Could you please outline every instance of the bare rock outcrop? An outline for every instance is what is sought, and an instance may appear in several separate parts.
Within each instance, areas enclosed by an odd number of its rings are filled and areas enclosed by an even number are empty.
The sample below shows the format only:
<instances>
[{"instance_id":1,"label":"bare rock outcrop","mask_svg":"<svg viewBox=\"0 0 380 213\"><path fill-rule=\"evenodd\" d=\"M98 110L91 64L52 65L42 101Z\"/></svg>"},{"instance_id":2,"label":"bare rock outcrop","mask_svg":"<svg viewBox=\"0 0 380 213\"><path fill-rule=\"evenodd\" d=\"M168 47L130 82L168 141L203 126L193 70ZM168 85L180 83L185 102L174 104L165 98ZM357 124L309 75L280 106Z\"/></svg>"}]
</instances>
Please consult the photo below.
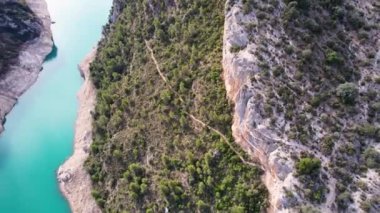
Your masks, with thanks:
<instances>
[{"instance_id":1,"label":"bare rock outcrop","mask_svg":"<svg viewBox=\"0 0 380 213\"><path fill-rule=\"evenodd\" d=\"M248 35L244 28L244 22L254 21L255 16L244 16L241 10L241 5L237 4L230 8L226 15L223 58L224 76L228 96L235 104L235 110L233 126L233 132L236 142L240 144L264 166L266 173L264 181L270 193L271 207L271 211L278 212L277 206L285 206L289 204L283 200L284 193L281 189L286 186L289 187L298 181L292 175L294 166L292 162L284 160L290 156L285 147L279 140L276 133L266 128L269 122L262 118L260 114L260 108L263 101L257 97L262 92L251 87L251 78L260 72L255 55L250 53L257 49L257 45L249 42ZM234 48L246 48L237 54L230 50Z\"/></svg>"},{"instance_id":2,"label":"bare rock outcrop","mask_svg":"<svg viewBox=\"0 0 380 213\"><path fill-rule=\"evenodd\" d=\"M36 81L41 69L46 56L51 52L53 44L51 29L50 30L51 22L50 17L45 0L25 0L26 4L30 8L40 21L42 29L41 29L38 37L23 44L22 48L18 55L16 62L7 67L6 72L1 74L0 81L0 132L3 132L3 124L5 121L5 116L10 112L20 96Z\"/></svg>"},{"instance_id":3,"label":"bare rock outcrop","mask_svg":"<svg viewBox=\"0 0 380 213\"><path fill-rule=\"evenodd\" d=\"M90 79L90 64L94 59L96 55L96 48L89 54L88 54L79 67L81 74L85 80L78 94L79 106L75 129L74 153L59 169L57 173L60 189L69 202L72 212L89 213L94 213L101 212L94 199L91 194L91 189L92 189L90 177L84 167L84 163L88 156L91 143L92 143L92 123L93 119L91 113L94 109L96 100L96 93L95 88Z\"/></svg>"}]
</instances>

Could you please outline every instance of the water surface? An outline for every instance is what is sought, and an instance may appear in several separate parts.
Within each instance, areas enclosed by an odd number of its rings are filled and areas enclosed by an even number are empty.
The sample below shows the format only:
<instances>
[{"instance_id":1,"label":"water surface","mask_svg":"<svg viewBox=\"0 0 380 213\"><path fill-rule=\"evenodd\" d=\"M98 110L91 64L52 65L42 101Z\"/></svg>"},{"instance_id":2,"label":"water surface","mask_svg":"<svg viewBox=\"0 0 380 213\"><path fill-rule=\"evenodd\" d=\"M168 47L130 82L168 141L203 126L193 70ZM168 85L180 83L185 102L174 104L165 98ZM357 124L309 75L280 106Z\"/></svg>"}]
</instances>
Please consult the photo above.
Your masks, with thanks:
<instances>
[{"instance_id":1,"label":"water surface","mask_svg":"<svg viewBox=\"0 0 380 213\"><path fill-rule=\"evenodd\" d=\"M77 67L80 62L96 43L100 39L102 27L107 21L108 14L112 4L112 0L47 0L48 5L52 20L56 22L52 27L54 39L57 49L57 56L44 63L44 69L35 85L22 96L14 109L7 117L7 121L5 125L6 130L0 137L0 213L65 213L70 212L68 204L60 193L56 179L56 171L60 164L72 154L75 118L78 105L76 95L82 82Z\"/></svg>"}]
</instances>

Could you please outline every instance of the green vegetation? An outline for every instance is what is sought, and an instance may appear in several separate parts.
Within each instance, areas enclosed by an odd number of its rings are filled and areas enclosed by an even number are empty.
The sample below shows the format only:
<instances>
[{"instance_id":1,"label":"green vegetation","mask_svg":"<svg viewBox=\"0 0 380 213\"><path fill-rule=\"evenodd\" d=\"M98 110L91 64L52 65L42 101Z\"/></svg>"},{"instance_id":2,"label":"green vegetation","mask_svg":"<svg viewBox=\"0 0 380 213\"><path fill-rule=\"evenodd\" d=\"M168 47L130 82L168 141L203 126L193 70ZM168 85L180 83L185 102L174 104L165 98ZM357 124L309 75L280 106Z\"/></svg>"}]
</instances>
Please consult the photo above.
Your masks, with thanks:
<instances>
[{"instance_id":1,"label":"green vegetation","mask_svg":"<svg viewBox=\"0 0 380 213\"><path fill-rule=\"evenodd\" d=\"M106 212L133 211L162 212L166 207L172 212L191 210L201 212L258 212L266 207L266 191L259 180L260 172L256 167L249 166L240 158L249 159L233 141L231 134L231 105L227 102L221 74L223 17L224 2L199 0L155 1L121 1L121 14L115 24L105 27L106 38L100 44L101 49L91 68L92 78L98 90L98 102L94 116L94 140L87 166L92 178L96 192L94 197ZM323 202L328 191L326 183L332 178L336 179L336 203L342 213L352 200L351 193L358 188L355 180L369 168L376 168L379 154L367 148L380 140L380 97L377 90L380 78L373 74L371 63L377 53L373 48L377 41L372 41L377 32L375 18L365 17L354 2L338 0L306 0L286 1L285 9L276 1L242 0L243 14L253 13L257 18L251 23L244 23L245 28L250 34L248 38L258 49L251 52L256 56L259 72L250 77L254 91L258 91L257 99L263 101L256 106L260 114L278 136L310 149L310 154L301 153L296 158L296 176L302 185L296 193L310 201L301 211L312 211L312 206ZM229 51L236 53L247 46L232 46ZM158 69L147 48L148 44L151 48L157 61ZM372 54L363 54L355 49L372 50ZM227 6L227 10L238 1L231 0ZM322 168L320 159L329 159L330 163L324 162ZM371 204L363 203L363 208L371 208ZM271 32L280 34L273 36L267 36ZM163 78L156 70L162 70Z\"/></svg>"},{"instance_id":2,"label":"green vegetation","mask_svg":"<svg viewBox=\"0 0 380 213\"><path fill-rule=\"evenodd\" d=\"M365 161L365 163L368 168L372 168L379 169L380 167L380 154L376 149L372 148L367 148L369 149L366 149L363 155L363 157Z\"/></svg>"},{"instance_id":3,"label":"green vegetation","mask_svg":"<svg viewBox=\"0 0 380 213\"><path fill-rule=\"evenodd\" d=\"M333 65L340 65L345 62L344 61L344 60L337 52L333 51L329 51L327 54L326 61L328 64Z\"/></svg>"},{"instance_id":4,"label":"green vegetation","mask_svg":"<svg viewBox=\"0 0 380 213\"><path fill-rule=\"evenodd\" d=\"M378 196L373 196L372 198L364 200L361 204L360 206L362 210L364 210L366 212L376 212L377 207L380 205L380 195L376 195Z\"/></svg>"},{"instance_id":5,"label":"green vegetation","mask_svg":"<svg viewBox=\"0 0 380 213\"><path fill-rule=\"evenodd\" d=\"M320 160L315 158L305 157L306 158L301 158L296 164L297 173L300 175L309 175L318 174L321 166L321 162Z\"/></svg>"},{"instance_id":6,"label":"green vegetation","mask_svg":"<svg viewBox=\"0 0 380 213\"><path fill-rule=\"evenodd\" d=\"M359 92L355 84L351 83L346 83L339 85L336 92L338 97L342 100L343 103L348 104L354 104L359 94Z\"/></svg>"},{"instance_id":7,"label":"green vegetation","mask_svg":"<svg viewBox=\"0 0 380 213\"><path fill-rule=\"evenodd\" d=\"M221 79L222 41L224 17L224 2L215 0L175 1L156 1L128 1L115 23L105 28L105 37L100 44L100 49L91 69L91 75L98 91L96 109L94 115L94 140L89 158L86 163L96 192L94 196L105 212L121 212L125 210L133 212L164 212L166 207L170 212L191 211L206 212L210 211L233 212L262 212L267 206L267 192L260 180L261 171L243 162L239 156L248 159L238 145L233 142L231 131L231 105L227 102L223 79ZM167 84L160 75L148 48L148 44L151 48ZM221 132L225 137L195 121L192 116L202 121Z\"/></svg>"},{"instance_id":8,"label":"green vegetation","mask_svg":"<svg viewBox=\"0 0 380 213\"><path fill-rule=\"evenodd\" d=\"M336 198L338 206L342 209L346 209L351 202L352 204L352 199L351 194L347 191L344 192L338 195L337 200Z\"/></svg>"},{"instance_id":9,"label":"green vegetation","mask_svg":"<svg viewBox=\"0 0 380 213\"><path fill-rule=\"evenodd\" d=\"M366 123L367 124L358 125L357 127L357 131L359 135L371 138L376 138L380 139L380 128L374 125L373 125Z\"/></svg>"},{"instance_id":10,"label":"green vegetation","mask_svg":"<svg viewBox=\"0 0 380 213\"><path fill-rule=\"evenodd\" d=\"M297 6L302 9L308 9L310 6L310 2L312 1L308 0L296 0L294 1L290 0L286 0L284 1L288 4L293 2L296 3Z\"/></svg>"},{"instance_id":11,"label":"green vegetation","mask_svg":"<svg viewBox=\"0 0 380 213\"><path fill-rule=\"evenodd\" d=\"M245 14L249 14L252 10L254 6L255 2L254 0L244 0L242 1L243 5L243 13Z\"/></svg>"},{"instance_id":12,"label":"green vegetation","mask_svg":"<svg viewBox=\"0 0 380 213\"><path fill-rule=\"evenodd\" d=\"M234 47L233 45L230 49L230 52L235 53L236 53L244 49L245 47L240 46L236 45Z\"/></svg>"},{"instance_id":13,"label":"green vegetation","mask_svg":"<svg viewBox=\"0 0 380 213\"><path fill-rule=\"evenodd\" d=\"M303 184L304 190L303 188L303 193L306 198L312 202L317 203L322 203L325 199L326 187L321 177L320 173L321 167L321 161L314 157L305 155L300 158L296 163L295 168L296 166L296 175Z\"/></svg>"}]
</instances>

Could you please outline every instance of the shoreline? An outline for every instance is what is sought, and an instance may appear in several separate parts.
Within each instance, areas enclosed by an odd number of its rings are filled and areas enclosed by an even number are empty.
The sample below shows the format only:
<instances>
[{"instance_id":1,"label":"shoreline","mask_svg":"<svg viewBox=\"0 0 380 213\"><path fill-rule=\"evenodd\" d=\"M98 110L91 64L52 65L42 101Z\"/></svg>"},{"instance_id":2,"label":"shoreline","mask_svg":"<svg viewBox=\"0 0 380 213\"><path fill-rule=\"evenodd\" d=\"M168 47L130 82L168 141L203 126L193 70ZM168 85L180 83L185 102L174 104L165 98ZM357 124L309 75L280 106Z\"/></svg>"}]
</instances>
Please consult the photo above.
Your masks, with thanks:
<instances>
[{"instance_id":1,"label":"shoreline","mask_svg":"<svg viewBox=\"0 0 380 213\"><path fill-rule=\"evenodd\" d=\"M52 51L53 46L53 42L51 28L51 20L46 1L44 0L26 0L26 2L29 7L35 14L43 24L43 28L39 37L26 43L21 51L20 51L17 64L11 66L7 72L0 81L0 135L4 130L3 126L7 115L17 103L19 97L27 91L37 80L46 56Z\"/></svg>"},{"instance_id":2,"label":"shoreline","mask_svg":"<svg viewBox=\"0 0 380 213\"><path fill-rule=\"evenodd\" d=\"M101 211L91 194L92 186L90 176L84 168L84 163L88 156L91 143L92 143L92 117L91 112L94 111L96 100L96 91L94 86L90 79L90 70L89 70L91 62L95 59L97 48L94 48L85 58L78 67L82 77L85 79L77 95L79 105L75 127L75 132L73 148L73 153L59 168L57 172L57 177L60 189L63 195L69 203L72 212L89 213L100 213Z\"/></svg>"}]
</instances>

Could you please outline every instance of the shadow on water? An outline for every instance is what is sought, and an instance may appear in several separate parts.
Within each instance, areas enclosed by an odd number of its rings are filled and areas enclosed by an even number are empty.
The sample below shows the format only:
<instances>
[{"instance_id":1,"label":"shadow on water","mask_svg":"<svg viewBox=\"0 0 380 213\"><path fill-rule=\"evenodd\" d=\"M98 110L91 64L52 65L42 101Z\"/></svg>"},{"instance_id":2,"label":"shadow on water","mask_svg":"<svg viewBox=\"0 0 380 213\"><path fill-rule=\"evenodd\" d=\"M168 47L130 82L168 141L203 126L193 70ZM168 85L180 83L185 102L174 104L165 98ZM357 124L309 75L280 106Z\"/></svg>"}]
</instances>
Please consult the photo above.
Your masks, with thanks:
<instances>
[{"instance_id":1,"label":"shadow on water","mask_svg":"<svg viewBox=\"0 0 380 213\"><path fill-rule=\"evenodd\" d=\"M0 143L0 169L2 169L4 167L6 159L8 158L9 153L9 149L8 144L4 143Z\"/></svg>"},{"instance_id":2,"label":"shadow on water","mask_svg":"<svg viewBox=\"0 0 380 213\"><path fill-rule=\"evenodd\" d=\"M7 144L5 143L0 143L0 170L3 166L4 164L4 162L6 159L9 153L8 152L9 149ZM2 122L3 127L4 126L6 122L6 116ZM0 134L0 139L2 136L0 132Z\"/></svg>"},{"instance_id":3,"label":"shadow on water","mask_svg":"<svg viewBox=\"0 0 380 213\"><path fill-rule=\"evenodd\" d=\"M3 141L0 144L0 169L2 168L6 161L9 154L9 144L8 144ZM58 49L54 42L52 49L52 50L45 58L44 62L48 62L54 60L58 55ZM2 124L4 127L5 129L5 124L7 120L7 118L6 116L2 122ZM0 140L3 136L2 133L0 133Z\"/></svg>"},{"instance_id":4,"label":"shadow on water","mask_svg":"<svg viewBox=\"0 0 380 213\"><path fill-rule=\"evenodd\" d=\"M52 50L45 58L44 62L48 62L52 60L57 57L58 53L58 49L56 45L55 44L54 42Z\"/></svg>"},{"instance_id":5,"label":"shadow on water","mask_svg":"<svg viewBox=\"0 0 380 213\"><path fill-rule=\"evenodd\" d=\"M0 144L0 169L2 168L7 157L9 153L8 153L9 148L7 143L4 143L3 140ZM48 62L54 60L58 55L58 49L54 42L52 49L52 50L45 58L44 62ZM4 127L5 129L5 124L7 121L7 114L2 122L2 124ZM0 140L3 136L2 133L0 133ZM1 68L0 70L0 76L1 74Z\"/></svg>"},{"instance_id":6,"label":"shadow on water","mask_svg":"<svg viewBox=\"0 0 380 213\"><path fill-rule=\"evenodd\" d=\"M8 149L6 144L4 143L0 143L0 168L1 170L4 161L8 153ZM2 122L1 122L3 127L6 128L4 127L7 120L7 117L5 116ZM0 133L0 138L2 137L2 133ZM5 129L4 130L5 132Z\"/></svg>"}]
</instances>

